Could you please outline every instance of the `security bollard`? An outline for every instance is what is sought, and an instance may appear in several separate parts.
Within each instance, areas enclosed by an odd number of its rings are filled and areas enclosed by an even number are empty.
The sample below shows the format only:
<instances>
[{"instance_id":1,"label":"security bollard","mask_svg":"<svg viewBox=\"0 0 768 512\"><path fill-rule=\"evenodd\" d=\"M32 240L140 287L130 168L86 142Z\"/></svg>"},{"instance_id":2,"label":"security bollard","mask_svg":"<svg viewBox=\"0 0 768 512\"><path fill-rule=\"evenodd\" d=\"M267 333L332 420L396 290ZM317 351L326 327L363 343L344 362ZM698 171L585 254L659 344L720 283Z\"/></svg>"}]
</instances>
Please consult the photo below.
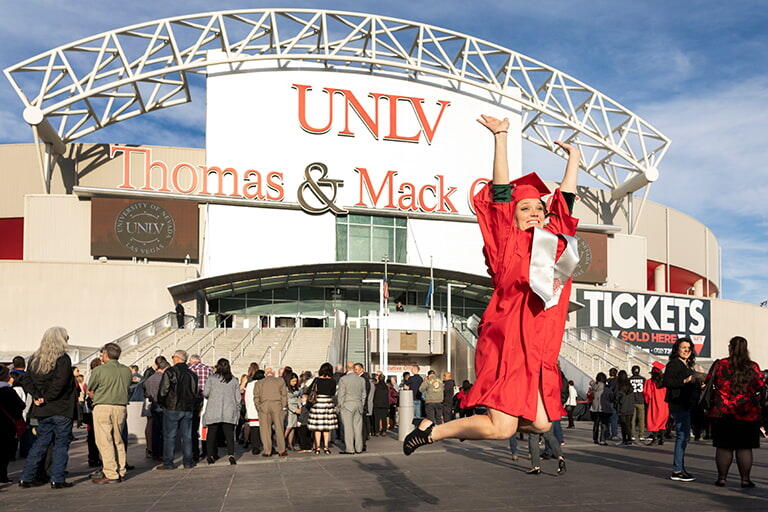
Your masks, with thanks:
<instances>
[{"instance_id":1,"label":"security bollard","mask_svg":"<svg viewBox=\"0 0 768 512\"><path fill-rule=\"evenodd\" d=\"M413 390L400 390L399 395L398 420L398 439L402 442L405 438L414 428L413 422L414 416L414 411Z\"/></svg>"}]
</instances>

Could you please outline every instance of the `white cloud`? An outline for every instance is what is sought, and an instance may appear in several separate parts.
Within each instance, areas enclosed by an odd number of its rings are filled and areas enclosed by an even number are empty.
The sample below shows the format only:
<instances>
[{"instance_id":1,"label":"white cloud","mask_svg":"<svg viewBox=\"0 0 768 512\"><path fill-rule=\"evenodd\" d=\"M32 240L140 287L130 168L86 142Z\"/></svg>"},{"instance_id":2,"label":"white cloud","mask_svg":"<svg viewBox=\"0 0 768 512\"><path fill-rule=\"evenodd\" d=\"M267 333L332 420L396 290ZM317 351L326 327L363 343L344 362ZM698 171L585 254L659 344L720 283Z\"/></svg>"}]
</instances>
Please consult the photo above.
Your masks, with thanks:
<instances>
[{"instance_id":1,"label":"white cloud","mask_svg":"<svg viewBox=\"0 0 768 512\"><path fill-rule=\"evenodd\" d=\"M768 208L765 201L768 196L768 148L765 143L765 130L768 125L768 77L760 77L725 86L707 93L679 97L639 107L638 112L673 141L668 154L660 166L661 177L650 193L651 199L690 214L714 230L722 247L725 298L755 303L765 300L768 286Z\"/></svg>"}]
</instances>

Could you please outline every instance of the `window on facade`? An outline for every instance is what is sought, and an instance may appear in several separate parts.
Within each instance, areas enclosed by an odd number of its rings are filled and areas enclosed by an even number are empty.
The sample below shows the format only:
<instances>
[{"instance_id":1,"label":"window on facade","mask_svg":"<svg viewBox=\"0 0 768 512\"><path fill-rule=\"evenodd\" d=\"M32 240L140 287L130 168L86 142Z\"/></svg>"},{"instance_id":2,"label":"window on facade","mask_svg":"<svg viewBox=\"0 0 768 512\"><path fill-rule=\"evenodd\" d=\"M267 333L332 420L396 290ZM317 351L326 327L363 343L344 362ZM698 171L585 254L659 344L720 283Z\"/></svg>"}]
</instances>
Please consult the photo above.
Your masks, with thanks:
<instances>
[{"instance_id":1,"label":"window on facade","mask_svg":"<svg viewBox=\"0 0 768 512\"><path fill-rule=\"evenodd\" d=\"M390 262L407 263L407 219L392 217L378 217L374 216L350 214L346 216L338 216L336 228L336 261L381 261L386 257Z\"/></svg>"}]
</instances>

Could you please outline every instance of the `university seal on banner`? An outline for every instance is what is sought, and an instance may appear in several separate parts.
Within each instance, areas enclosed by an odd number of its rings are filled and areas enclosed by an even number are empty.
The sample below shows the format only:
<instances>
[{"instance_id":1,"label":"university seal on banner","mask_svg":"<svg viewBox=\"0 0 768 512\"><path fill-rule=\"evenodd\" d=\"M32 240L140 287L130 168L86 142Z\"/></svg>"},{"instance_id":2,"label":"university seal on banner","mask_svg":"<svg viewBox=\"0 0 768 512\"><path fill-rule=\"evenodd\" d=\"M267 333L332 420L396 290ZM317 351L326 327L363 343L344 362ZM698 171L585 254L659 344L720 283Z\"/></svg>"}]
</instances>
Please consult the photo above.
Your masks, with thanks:
<instances>
[{"instance_id":1,"label":"university seal on banner","mask_svg":"<svg viewBox=\"0 0 768 512\"><path fill-rule=\"evenodd\" d=\"M167 248L173 239L176 229L173 217L162 207L151 202L141 201L132 204L123 209L117 216L115 223L115 232L120 244L138 256L148 256L155 255Z\"/></svg>"}]
</instances>

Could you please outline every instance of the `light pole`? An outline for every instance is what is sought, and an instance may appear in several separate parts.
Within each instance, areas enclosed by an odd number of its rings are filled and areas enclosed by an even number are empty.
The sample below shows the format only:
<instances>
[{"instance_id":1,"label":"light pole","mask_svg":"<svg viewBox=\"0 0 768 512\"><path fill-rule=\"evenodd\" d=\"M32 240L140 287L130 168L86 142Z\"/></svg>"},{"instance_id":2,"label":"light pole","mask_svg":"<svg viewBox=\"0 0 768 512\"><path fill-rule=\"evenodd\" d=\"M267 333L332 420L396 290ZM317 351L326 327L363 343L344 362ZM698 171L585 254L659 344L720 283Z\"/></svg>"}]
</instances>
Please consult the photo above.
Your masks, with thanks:
<instances>
[{"instance_id":1,"label":"light pole","mask_svg":"<svg viewBox=\"0 0 768 512\"><path fill-rule=\"evenodd\" d=\"M363 283L379 283L379 304L378 327L379 353L379 358L380 368L385 375L388 362L388 355L387 330L384 319L384 279L363 279Z\"/></svg>"},{"instance_id":2,"label":"light pole","mask_svg":"<svg viewBox=\"0 0 768 512\"><path fill-rule=\"evenodd\" d=\"M452 333L452 288L466 288L466 285L449 283L447 286L447 332L446 341L447 363L447 371L452 373L451 335Z\"/></svg>"}]
</instances>

